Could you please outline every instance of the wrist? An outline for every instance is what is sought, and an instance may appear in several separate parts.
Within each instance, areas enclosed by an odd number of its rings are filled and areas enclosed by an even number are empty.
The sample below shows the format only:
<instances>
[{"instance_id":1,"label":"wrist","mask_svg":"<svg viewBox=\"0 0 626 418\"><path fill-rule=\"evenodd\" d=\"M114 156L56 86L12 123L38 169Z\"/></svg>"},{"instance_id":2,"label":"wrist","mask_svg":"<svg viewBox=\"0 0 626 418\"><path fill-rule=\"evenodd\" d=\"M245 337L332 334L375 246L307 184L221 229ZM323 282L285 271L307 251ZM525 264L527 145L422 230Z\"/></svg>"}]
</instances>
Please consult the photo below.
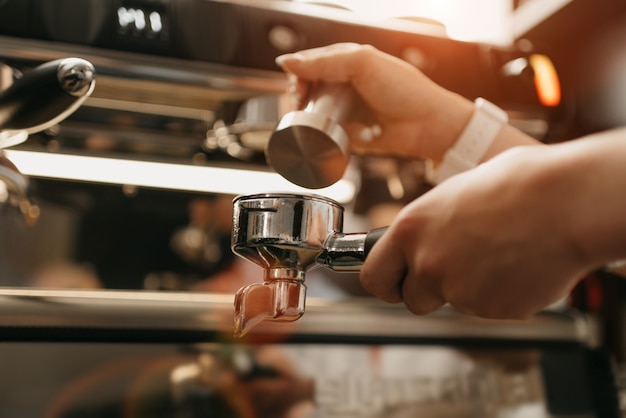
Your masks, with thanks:
<instances>
[{"instance_id":1,"label":"wrist","mask_svg":"<svg viewBox=\"0 0 626 418\"><path fill-rule=\"evenodd\" d=\"M429 116L425 118L426 122L421 121L419 125L422 130L419 135L423 144L423 149L420 153L422 158L430 160L436 165L441 162L447 150L451 148L463 131L475 111L475 106L473 102L464 97L445 90L443 94L435 98L431 99L434 103L433 107L429 110Z\"/></svg>"},{"instance_id":2,"label":"wrist","mask_svg":"<svg viewBox=\"0 0 626 418\"><path fill-rule=\"evenodd\" d=\"M439 164L435 164L432 160L426 160L426 179L433 184L438 184L455 175L475 167L482 161L501 130L508 122L508 117L505 111L482 98L477 98L474 103L474 111L460 134L452 145L447 148Z\"/></svg>"}]
</instances>

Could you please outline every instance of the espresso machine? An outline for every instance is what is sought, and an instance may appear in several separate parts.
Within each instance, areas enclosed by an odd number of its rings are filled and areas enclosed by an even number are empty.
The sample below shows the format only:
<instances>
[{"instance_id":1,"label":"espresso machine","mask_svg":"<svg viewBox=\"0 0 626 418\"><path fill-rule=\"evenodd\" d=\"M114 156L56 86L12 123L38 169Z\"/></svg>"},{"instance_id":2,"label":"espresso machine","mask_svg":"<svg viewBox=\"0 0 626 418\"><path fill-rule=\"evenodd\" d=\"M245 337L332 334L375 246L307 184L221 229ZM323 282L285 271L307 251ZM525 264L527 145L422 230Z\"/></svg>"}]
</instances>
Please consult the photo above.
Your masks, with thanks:
<instances>
[{"instance_id":1,"label":"espresso machine","mask_svg":"<svg viewBox=\"0 0 626 418\"><path fill-rule=\"evenodd\" d=\"M352 203L327 196L326 187L353 173L343 125L361 103L343 83L315 86L304 109L267 119L254 123L239 117L256 104L274 106L286 89L286 79L273 60L277 55L342 40L367 43L417 64L438 83L467 96L483 95L511 111L511 119L542 136L555 126L554 111L538 104L528 71L512 72L530 51L462 42L447 38L438 25L426 22L366 23L344 10L281 0L0 0L0 60L23 77L0 89L0 138L8 156L110 158L115 175L126 162L156 162L195 170L177 179L226 185L228 221L220 221L229 233L224 251L240 264L256 268L228 276L230 264L223 270L231 285L248 282L239 292L190 290L176 282L169 288L165 280L176 273L183 278L189 265L167 264L154 244L171 242L158 233L186 213L188 199L214 199L213 192L146 186L123 179L113 184L81 177L61 178L20 172L20 160L0 161L0 175L11 197L0 205L20 221L0 224L2 283L0 294L0 416L64 418L249 417L474 417L611 418L619 416L620 404L614 364L601 345L596 322L586 314L568 309L549 310L527 321L495 321L463 315L447 307L427 316L414 316L403 307L345 293L317 294L321 277L358 284L357 271L383 230L350 226ZM27 286L13 279L20 267L38 264L43 254L81 255L106 286L85 289ZM252 186L264 186L261 175L278 174L301 189L245 191L231 202L229 181L247 169L256 174ZM34 69L46 62L45 75L77 62L76 82L84 79L79 95L46 84ZM134 274L136 263L145 259L155 275ZM230 176L209 176L196 168L227 168ZM58 96L52 103L26 93L35 91ZM21 82L38 82L36 91ZM461 75L455 63L466 62Z\"/></svg>"}]
</instances>

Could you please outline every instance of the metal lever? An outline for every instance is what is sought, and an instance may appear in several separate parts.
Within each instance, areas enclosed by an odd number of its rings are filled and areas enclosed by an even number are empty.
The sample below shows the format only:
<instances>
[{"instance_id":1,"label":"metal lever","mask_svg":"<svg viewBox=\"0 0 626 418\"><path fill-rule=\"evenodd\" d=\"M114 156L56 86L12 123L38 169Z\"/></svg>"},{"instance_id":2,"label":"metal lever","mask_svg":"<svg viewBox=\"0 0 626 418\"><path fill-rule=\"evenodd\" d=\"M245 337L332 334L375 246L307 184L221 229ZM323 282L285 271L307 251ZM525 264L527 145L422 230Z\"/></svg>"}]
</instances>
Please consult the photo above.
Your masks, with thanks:
<instances>
[{"instance_id":1,"label":"metal lever","mask_svg":"<svg viewBox=\"0 0 626 418\"><path fill-rule=\"evenodd\" d=\"M91 62L78 58L64 58L45 63L28 72L22 77L14 81L7 89L0 93L0 131L25 131L29 134L44 130L64 119L76 110L91 94L95 87L95 70Z\"/></svg>"},{"instance_id":2,"label":"metal lever","mask_svg":"<svg viewBox=\"0 0 626 418\"><path fill-rule=\"evenodd\" d=\"M2 148L13 146L25 141L29 134L44 130L64 119L76 110L91 94L95 87L95 71L93 65L87 61L79 58L64 58L42 64L11 83L4 91L0 92L0 184L3 197L2 202L18 207L29 225L34 224L40 215L39 207L28 197L28 180L1 152Z\"/></svg>"}]
</instances>

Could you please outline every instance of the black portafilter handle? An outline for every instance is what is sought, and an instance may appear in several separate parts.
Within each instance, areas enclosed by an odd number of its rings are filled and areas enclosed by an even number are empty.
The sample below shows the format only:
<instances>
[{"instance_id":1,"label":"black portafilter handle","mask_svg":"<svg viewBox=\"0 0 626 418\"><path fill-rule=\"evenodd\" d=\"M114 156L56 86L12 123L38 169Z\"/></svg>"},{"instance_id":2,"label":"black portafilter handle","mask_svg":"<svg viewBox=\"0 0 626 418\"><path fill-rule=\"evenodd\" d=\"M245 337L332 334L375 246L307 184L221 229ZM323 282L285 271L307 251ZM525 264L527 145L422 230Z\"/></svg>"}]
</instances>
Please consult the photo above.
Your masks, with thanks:
<instances>
[{"instance_id":1,"label":"black portafilter handle","mask_svg":"<svg viewBox=\"0 0 626 418\"><path fill-rule=\"evenodd\" d=\"M76 110L91 94L95 86L95 70L92 64L84 59L76 58L64 58L45 63L24 74L21 78L16 79L8 88L0 93L0 131L26 131L30 134L44 130L64 119Z\"/></svg>"},{"instance_id":2,"label":"black portafilter handle","mask_svg":"<svg viewBox=\"0 0 626 418\"><path fill-rule=\"evenodd\" d=\"M367 257L370 251L374 245L383 234L387 231L388 227L387 226L383 227L377 228L368 232L365 238L364 245L364 258Z\"/></svg>"}]
</instances>

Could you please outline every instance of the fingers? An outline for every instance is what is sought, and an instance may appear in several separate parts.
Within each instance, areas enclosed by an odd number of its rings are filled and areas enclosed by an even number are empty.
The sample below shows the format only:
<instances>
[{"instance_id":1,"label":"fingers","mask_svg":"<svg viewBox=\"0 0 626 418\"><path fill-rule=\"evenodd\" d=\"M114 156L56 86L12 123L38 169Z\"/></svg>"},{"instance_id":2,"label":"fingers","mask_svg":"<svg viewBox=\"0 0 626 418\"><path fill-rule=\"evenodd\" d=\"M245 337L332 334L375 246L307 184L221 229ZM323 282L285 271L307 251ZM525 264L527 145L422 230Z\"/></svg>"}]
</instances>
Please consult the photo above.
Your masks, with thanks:
<instances>
[{"instance_id":1,"label":"fingers","mask_svg":"<svg viewBox=\"0 0 626 418\"><path fill-rule=\"evenodd\" d=\"M300 78L310 81L323 80L327 82L348 82L354 77L356 72L360 71L364 68L359 61L368 60L367 56L374 52L374 48L367 46L350 43L341 43L323 47L310 49L291 54L282 55L276 58L276 63L285 71L296 75Z\"/></svg>"},{"instance_id":2,"label":"fingers","mask_svg":"<svg viewBox=\"0 0 626 418\"><path fill-rule=\"evenodd\" d=\"M394 231L392 226L379 240L370 252L361 270L360 279L364 289L380 299L390 303L403 302L410 311L416 314L421 315L435 311L446 303L441 293L439 276L431 275L426 271L420 272L413 264L410 258L414 259L416 251L400 233Z\"/></svg>"},{"instance_id":3,"label":"fingers","mask_svg":"<svg viewBox=\"0 0 626 418\"><path fill-rule=\"evenodd\" d=\"M425 315L437 310L446 304L446 301L442 294L440 277L436 276L432 277L428 277L427 273L418 273L414 272L409 274L404 278L402 289L403 301L408 310L417 315Z\"/></svg>"},{"instance_id":4,"label":"fingers","mask_svg":"<svg viewBox=\"0 0 626 418\"><path fill-rule=\"evenodd\" d=\"M362 285L365 290L380 299L390 303L397 303L402 301L402 285L406 272L406 266L403 255L399 251L395 250L393 243L387 242L384 235L374 246L368 255L360 273L360 280Z\"/></svg>"},{"instance_id":5,"label":"fingers","mask_svg":"<svg viewBox=\"0 0 626 418\"><path fill-rule=\"evenodd\" d=\"M446 302L437 286L436 280L431 281L417 275L413 272L408 272L403 259L398 251L383 251L375 254L373 250L368 256L368 260L361 270L360 280L365 290L382 300L391 303L403 302L409 311L417 315L424 315L435 311L443 306Z\"/></svg>"},{"instance_id":6,"label":"fingers","mask_svg":"<svg viewBox=\"0 0 626 418\"><path fill-rule=\"evenodd\" d=\"M430 313L438 309L446 303L444 295L444 282L445 270L437 251L433 251L433 245L427 245L429 238L428 226L431 224L427 208L419 206L419 199L406 207L396 216L394 221L369 252L361 269L360 279L364 289L382 300L393 303L403 302L412 313L422 315Z\"/></svg>"},{"instance_id":7,"label":"fingers","mask_svg":"<svg viewBox=\"0 0 626 418\"><path fill-rule=\"evenodd\" d=\"M352 43L341 43L328 46L306 50L291 54L282 55L276 58L276 63L285 71L296 76L306 82L313 82L320 81L332 83L350 82L356 90L363 95L367 89L374 88L378 94L386 89L398 89L398 79L407 80L416 77L420 77L421 73L413 66L397 57L384 53L370 45L363 45ZM405 91L411 86L404 83L401 90Z\"/></svg>"},{"instance_id":8,"label":"fingers","mask_svg":"<svg viewBox=\"0 0 626 418\"><path fill-rule=\"evenodd\" d=\"M310 84L318 81L329 82L352 82L356 75L355 71L361 71L366 66L358 62L365 60L365 56L372 48L350 43L342 43L324 47L306 50L295 53L282 55L276 58L276 62L288 75L289 86L288 90L292 107L299 110L305 106Z\"/></svg>"},{"instance_id":9,"label":"fingers","mask_svg":"<svg viewBox=\"0 0 626 418\"><path fill-rule=\"evenodd\" d=\"M352 131L348 133L351 140L352 151L358 153L370 153L425 158L430 153L423 149L439 142L436 137L428 136L432 141L427 143L418 139L425 128L431 126L425 118L431 117L433 103L441 104L440 98L446 98L445 90L434 83L413 66L397 57L382 52L371 46L348 43L342 43L284 55L277 58L277 63L288 73L290 84L289 89L291 105L295 108L302 109L306 105L310 87L318 83L349 83L359 97L350 119L369 125L357 132Z\"/></svg>"}]
</instances>

